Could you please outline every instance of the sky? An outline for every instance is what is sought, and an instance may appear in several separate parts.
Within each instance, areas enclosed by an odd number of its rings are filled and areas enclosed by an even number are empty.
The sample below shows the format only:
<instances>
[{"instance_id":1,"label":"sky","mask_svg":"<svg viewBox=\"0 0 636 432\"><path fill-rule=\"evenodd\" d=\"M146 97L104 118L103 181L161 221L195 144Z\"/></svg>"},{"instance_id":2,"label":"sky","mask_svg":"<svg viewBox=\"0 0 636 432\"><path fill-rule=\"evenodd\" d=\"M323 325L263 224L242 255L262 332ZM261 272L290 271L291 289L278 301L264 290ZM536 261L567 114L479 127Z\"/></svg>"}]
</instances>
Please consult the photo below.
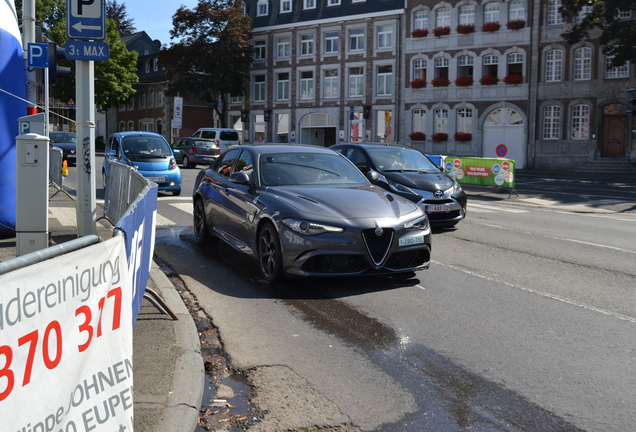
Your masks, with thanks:
<instances>
[{"instance_id":1,"label":"sky","mask_svg":"<svg viewBox=\"0 0 636 432\"><path fill-rule=\"evenodd\" d=\"M172 23L172 17L180 6L183 5L192 10L197 4L198 0L154 0L148 1L130 0L128 1L118 1L118 4L125 4L127 14L129 18L133 19L133 24L137 31L145 31L152 40L159 39L162 44L169 45L171 41L169 32L173 28Z\"/></svg>"}]
</instances>

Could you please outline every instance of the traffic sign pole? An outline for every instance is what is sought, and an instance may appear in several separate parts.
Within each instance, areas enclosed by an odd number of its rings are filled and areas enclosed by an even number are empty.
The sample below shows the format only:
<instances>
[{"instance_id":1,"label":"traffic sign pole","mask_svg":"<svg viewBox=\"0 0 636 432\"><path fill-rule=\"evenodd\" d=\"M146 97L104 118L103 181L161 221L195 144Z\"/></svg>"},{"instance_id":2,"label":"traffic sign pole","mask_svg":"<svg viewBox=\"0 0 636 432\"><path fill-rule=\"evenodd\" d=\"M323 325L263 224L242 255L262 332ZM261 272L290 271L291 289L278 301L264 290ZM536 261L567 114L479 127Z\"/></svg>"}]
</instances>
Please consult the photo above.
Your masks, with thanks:
<instances>
[{"instance_id":1,"label":"traffic sign pole","mask_svg":"<svg viewBox=\"0 0 636 432\"><path fill-rule=\"evenodd\" d=\"M96 203L95 148L94 86L94 61L76 60L76 134L77 138L76 149L77 158L76 162L77 170L77 215L78 237L96 234Z\"/></svg>"}]
</instances>

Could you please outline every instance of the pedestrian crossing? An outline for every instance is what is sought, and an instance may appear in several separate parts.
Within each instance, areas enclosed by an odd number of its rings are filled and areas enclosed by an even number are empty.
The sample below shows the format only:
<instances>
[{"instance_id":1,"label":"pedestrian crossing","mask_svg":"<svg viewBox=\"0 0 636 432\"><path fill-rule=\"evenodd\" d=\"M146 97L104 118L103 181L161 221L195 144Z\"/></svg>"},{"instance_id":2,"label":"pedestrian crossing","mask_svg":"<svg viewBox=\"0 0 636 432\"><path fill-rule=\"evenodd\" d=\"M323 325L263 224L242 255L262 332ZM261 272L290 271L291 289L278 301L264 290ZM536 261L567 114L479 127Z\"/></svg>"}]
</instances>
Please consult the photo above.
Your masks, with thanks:
<instances>
[{"instance_id":1,"label":"pedestrian crossing","mask_svg":"<svg viewBox=\"0 0 636 432\"><path fill-rule=\"evenodd\" d=\"M530 211L526 209L519 209L515 208L498 206L494 206L490 204L482 204L471 202L469 201L467 206L468 208L468 212L483 213L494 213L498 212L519 213L527 213Z\"/></svg>"}]
</instances>

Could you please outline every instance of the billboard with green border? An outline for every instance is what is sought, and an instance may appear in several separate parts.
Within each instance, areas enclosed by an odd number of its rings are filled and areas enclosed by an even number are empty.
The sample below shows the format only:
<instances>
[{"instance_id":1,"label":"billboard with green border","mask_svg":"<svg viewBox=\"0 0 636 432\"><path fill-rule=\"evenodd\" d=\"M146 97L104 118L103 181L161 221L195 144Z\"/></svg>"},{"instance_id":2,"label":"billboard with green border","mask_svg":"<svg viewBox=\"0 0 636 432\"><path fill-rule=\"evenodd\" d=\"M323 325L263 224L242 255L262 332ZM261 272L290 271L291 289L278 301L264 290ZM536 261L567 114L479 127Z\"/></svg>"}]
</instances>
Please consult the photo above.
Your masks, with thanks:
<instances>
[{"instance_id":1,"label":"billboard with green border","mask_svg":"<svg viewBox=\"0 0 636 432\"><path fill-rule=\"evenodd\" d=\"M444 169L446 173L455 178L458 183L463 184L467 184L499 187L514 188L514 169L515 163L513 159L490 158L458 157L446 156L444 162Z\"/></svg>"}]
</instances>

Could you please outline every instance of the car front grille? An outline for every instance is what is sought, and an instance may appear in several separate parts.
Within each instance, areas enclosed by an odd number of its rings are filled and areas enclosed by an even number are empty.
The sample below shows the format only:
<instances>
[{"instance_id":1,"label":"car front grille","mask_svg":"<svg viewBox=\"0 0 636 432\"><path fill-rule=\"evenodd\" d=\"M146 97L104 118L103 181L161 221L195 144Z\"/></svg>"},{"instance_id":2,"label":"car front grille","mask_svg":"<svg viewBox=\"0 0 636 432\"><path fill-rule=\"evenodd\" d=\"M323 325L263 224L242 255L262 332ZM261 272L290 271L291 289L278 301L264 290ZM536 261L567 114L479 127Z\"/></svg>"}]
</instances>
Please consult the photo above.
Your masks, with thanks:
<instances>
[{"instance_id":1,"label":"car front grille","mask_svg":"<svg viewBox=\"0 0 636 432\"><path fill-rule=\"evenodd\" d=\"M375 229L367 229L362 231L362 236L368 251L375 265L381 265L387 255L393 240L394 233L393 229L383 229L382 235L378 236L376 233Z\"/></svg>"},{"instance_id":2,"label":"car front grille","mask_svg":"<svg viewBox=\"0 0 636 432\"><path fill-rule=\"evenodd\" d=\"M391 255L387 261L385 268L392 270L397 270L417 267L425 263L430 260L430 252L427 248L419 250L413 250L402 252L398 252Z\"/></svg>"},{"instance_id":3,"label":"car front grille","mask_svg":"<svg viewBox=\"0 0 636 432\"><path fill-rule=\"evenodd\" d=\"M309 259L303 264L302 269L307 272L312 273L343 274L355 274L360 273L367 269L363 257L359 255L319 255Z\"/></svg>"},{"instance_id":4,"label":"car front grille","mask_svg":"<svg viewBox=\"0 0 636 432\"><path fill-rule=\"evenodd\" d=\"M452 219L456 218L460 216L460 212L459 210L456 210L448 212L432 213L428 213L427 215L429 219L430 222Z\"/></svg>"}]
</instances>

